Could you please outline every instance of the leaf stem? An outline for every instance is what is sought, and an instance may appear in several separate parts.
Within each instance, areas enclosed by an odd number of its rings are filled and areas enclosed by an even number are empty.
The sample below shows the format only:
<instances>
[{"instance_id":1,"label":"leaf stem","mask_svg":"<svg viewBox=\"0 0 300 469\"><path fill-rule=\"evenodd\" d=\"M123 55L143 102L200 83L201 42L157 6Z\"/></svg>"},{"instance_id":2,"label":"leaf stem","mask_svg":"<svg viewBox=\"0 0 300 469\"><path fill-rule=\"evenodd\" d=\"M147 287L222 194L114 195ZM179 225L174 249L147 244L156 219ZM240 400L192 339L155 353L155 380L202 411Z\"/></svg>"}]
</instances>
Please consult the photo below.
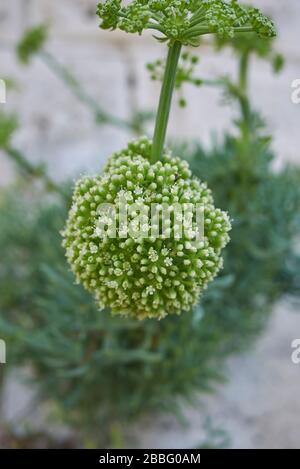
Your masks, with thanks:
<instances>
[{"instance_id":1,"label":"leaf stem","mask_svg":"<svg viewBox=\"0 0 300 469\"><path fill-rule=\"evenodd\" d=\"M158 110L156 118L156 122L153 140L151 159L152 162L156 162L162 158L167 129L170 113L171 103L176 80L176 75L182 44L178 41L176 41L168 47L169 49L164 77L161 92Z\"/></svg>"}]
</instances>

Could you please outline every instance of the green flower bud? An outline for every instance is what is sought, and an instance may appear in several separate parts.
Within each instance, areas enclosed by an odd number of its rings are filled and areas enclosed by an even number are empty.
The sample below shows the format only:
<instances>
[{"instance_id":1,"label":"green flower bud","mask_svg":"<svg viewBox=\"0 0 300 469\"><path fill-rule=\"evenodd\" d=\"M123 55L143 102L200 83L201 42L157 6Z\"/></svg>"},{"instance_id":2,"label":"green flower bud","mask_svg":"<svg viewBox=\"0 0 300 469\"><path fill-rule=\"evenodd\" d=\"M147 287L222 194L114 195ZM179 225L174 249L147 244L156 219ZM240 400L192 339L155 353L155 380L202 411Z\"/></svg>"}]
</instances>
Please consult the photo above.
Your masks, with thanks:
<instances>
[{"instance_id":1,"label":"green flower bud","mask_svg":"<svg viewBox=\"0 0 300 469\"><path fill-rule=\"evenodd\" d=\"M144 138L130 143L127 148L112 155L102 176L84 177L77 182L73 197L73 202L63 236L68 261L78 281L95 296L100 308L109 307L114 314L139 318L162 318L169 314L179 314L192 308L197 302L201 293L214 278L222 266L221 252L229 240L230 221L228 215L219 209L215 208L211 192L205 184L192 176L188 163L166 152L162 161L150 164L151 141ZM129 223L124 225L123 221L103 214L99 208L106 204L118 208L121 201L125 202ZM193 217L195 206L202 208L204 215L204 236L196 238L197 223ZM162 221L162 212L152 212L153 206L162 208L170 216ZM155 230L165 221L163 233ZM178 208L186 209L180 212Z\"/></svg>"}]
</instances>

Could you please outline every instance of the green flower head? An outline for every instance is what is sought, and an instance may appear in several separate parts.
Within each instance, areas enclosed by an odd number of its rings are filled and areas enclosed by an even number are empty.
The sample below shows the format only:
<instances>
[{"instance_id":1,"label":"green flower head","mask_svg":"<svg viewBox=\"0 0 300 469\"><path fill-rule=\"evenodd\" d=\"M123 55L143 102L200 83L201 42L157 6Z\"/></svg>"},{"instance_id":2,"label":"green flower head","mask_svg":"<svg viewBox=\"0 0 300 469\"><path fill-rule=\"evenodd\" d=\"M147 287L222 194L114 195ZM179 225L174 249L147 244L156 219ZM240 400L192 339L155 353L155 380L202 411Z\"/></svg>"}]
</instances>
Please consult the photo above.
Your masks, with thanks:
<instances>
[{"instance_id":1,"label":"green flower head","mask_svg":"<svg viewBox=\"0 0 300 469\"><path fill-rule=\"evenodd\" d=\"M101 29L114 29L118 28L129 33L142 33L146 28L160 33L158 39L162 41L178 41L185 45L199 46L200 36L213 33L225 37L233 37L236 32L245 31L254 32L263 37L273 37L276 33L272 21L255 8L245 8L240 5L237 0L134 0L125 6L121 0L107 0L99 3L97 13L101 20Z\"/></svg>"},{"instance_id":2,"label":"green flower head","mask_svg":"<svg viewBox=\"0 0 300 469\"><path fill-rule=\"evenodd\" d=\"M162 318L169 314L179 314L192 308L198 301L200 295L222 267L221 252L229 240L230 221L228 215L215 207L211 192L204 183L192 176L187 162L166 153L161 161L150 164L151 142L144 138L129 144L127 148L112 155L102 176L84 177L77 182L72 206L63 236L67 259L78 281L95 296L100 308L108 307L115 314L137 318ZM194 237L198 226L195 218L195 206L203 213L203 237ZM112 207L126 208L127 222L110 216ZM159 230L160 224L164 224L164 231Z\"/></svg>"}]
</instances>

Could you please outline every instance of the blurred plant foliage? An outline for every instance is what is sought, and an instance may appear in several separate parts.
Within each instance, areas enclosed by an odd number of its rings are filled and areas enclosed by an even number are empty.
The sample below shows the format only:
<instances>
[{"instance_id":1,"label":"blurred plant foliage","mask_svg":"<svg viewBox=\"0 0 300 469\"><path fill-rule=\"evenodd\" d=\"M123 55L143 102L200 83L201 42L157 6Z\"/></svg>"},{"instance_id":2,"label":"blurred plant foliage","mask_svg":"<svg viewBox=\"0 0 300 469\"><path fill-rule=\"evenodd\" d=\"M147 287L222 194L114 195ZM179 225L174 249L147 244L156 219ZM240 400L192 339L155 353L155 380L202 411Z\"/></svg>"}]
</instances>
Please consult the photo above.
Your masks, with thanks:
<instances>
[{"instance_id":1,"label":"blurred plant foliage","mask_svg":"<svg viewBox=\"0 0 300 469\"><path fill-rule=\"evenodd\" d=\"M24 202L23 195L15 190L1 196L0 212L2 259L0 274L1 317L0 324L1 334L6 338L10 355L10 365L32 365L42 400L54 403L60 420L78 428L86 440L107 438L114 421L125 425L131 419L151 410L168 410L174 412L177 397L191 398L195 391L210 391L215 381L225 377L224 359L231 353L242 350L264 326L274 303L284 295L299 295L300 275L300 256L296 253L294 241L300 230L300 171L288 166L276 174L271 169L272 156L267 138L255 134L250 142L251 161L247 157L242 139L227 136L222 147L215 146L207 153L199 146L191 152L187 151L196 174L204 174L213 188L219 204L230 211L234 221L231 243L226 252L225 268L222 274L208 290L200 305L190 313L158 322L150 320L143 322L114 318L106 312L99 312L90 296L80 287L74 285L74 280L65 263L59 232L63 226L66 214L66 204L45 197L36 202Z\"/></svg>"},{"instance_id":2,"label":"blurred plant foliage","mask_svg":"<svg viewBox=\"0 0 300 469\"><path fill-rule=\"evenodd\" d=\"M247 86L249 61L244 65L244 52L237 47L240 69L238 82L230 81L238 91L233 97L240 106L240 115L236 122L236 133L226 134L221 144L214 143L208 151L199 145L186 145L180 151L190 162L195 175L207 180L220 207L227 210L233 218L232 240L225 253L225 269L207 291L198 307L189 313L175 318L171 316L160 322L149 320L142 322L114 317L107 312L99 312L89 294L76 285L65 261L59 232L63 229L72 188L62 188L69 193L68 203L58 196L36 194L25 197L25 188L2 191L0 197L0 237L1 255L0 278L0 330L9 350L9 366L32 365L34 382L38 384L40 403L52 403L56 419L77 429L86 445L113 444L117 427L125 433L129 422L150 411L179 411L179 398L192 399L196 392L211 392L216 383L226 377L225 359L231 354L243 350L263 329L276 301L286 296L300 298L300 256L296 242L300 232L300 169L289 165L276 172L272 168L274 157L271 147L271 139L266 133L262 118L251 109Z\"/></svg>"},{"instance_id":3,"label":"blurred plant foliage","mask_svg":"<svg viewBox=\"0 0 300 469\"><path fill-rule=\"evenodd\" d=\"M46 25L38 25L26 31L24 35L17 45L16 52L17 52L17 56L22 63L28 65L32 58L41 51L46 43L48 36L48 29Z\"/></svg>"},{"instance_id":4,"label":"blurred plant foliage","mask_svg":"<svg viewBox=\"0 0 300 469\"><path fill-rule=\"evenodd\" d=\"M90 296L80 287L74 285L74 280L65 263L59 232L64 224L66 209L64 204L43 199L38 203L21 203L22 197L14 189L13 193L2 194L0 212L1 235L0 244L4 247L0 278L1 311L0 328L7 341L10 352L10 365L32 364L43 399L49 399L55 403L63 422L68 422L79 427L85 436L106 433L114 421L125 422L151 409L172 410L174 399L179 396L190 396L195 389L206 391L210 389L213 380L221 379L222 371L218 361L232 349L231 331L223 330L222 321L218 316L208 315L204 317L201 309L197 309L189 314L159 322L150 320L143 322L114 318L107 312L99 312Z\"/></svg>"}]
</instances>

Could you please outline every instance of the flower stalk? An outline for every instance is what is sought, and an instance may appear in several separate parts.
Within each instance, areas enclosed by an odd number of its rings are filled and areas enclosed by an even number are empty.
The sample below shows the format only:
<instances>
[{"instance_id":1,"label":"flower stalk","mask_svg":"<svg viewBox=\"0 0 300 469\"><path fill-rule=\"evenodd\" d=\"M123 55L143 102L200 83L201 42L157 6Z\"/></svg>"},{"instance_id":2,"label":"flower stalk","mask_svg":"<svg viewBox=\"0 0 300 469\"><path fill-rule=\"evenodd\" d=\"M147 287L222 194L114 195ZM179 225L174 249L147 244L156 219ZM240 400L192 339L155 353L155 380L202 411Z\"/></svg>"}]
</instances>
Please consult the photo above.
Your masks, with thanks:
<instances>
[{"instance_id":1,"label":"flower stalk","mask_svg":"<svg viewBox=\"0 0 300 469\"><path fill-rule=\"evenodd\" d=\"M244 122L247 124L246 126L248 129L251 118L251 113L248 96L248 74L250 55L250 51L246 51L240 56L239 71L239 88L241 92L239 101Z\"/></svg>"},{"instance_id":2,"label":"flower stalk","mask_svg":"<svg viewBox=\"0 0 300 469\"><path fill-rule=\"evenodd\" d=\"M151 160L153 163L159 160L161 160L163 152L167 129L169 119L173 93L175 85L177 69L182 45L179 41L175 41L174 44L170 45L167 59L165 72L162 86L155 127L151 156Z\"/></svg>"}]
</instances>

